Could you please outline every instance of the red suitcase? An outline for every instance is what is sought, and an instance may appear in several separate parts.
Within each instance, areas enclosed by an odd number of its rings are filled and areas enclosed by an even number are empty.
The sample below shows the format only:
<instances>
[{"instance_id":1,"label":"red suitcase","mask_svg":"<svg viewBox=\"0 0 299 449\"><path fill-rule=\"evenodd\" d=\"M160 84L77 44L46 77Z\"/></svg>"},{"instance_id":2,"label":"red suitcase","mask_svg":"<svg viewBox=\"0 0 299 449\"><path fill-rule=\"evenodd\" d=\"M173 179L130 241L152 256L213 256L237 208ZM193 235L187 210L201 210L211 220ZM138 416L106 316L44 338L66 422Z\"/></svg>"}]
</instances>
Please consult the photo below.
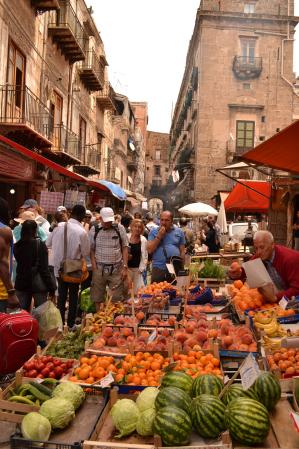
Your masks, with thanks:
<instances>
[{"instance_id":1,"label":"red suitcase","mask_svg":"<svg viewBox=\"0 0 299 449\"><path fill-rule=\"evenodd\" d=\"M0 375L12 373L21 367L36 351L38 335L38 323L26 310L19 310L10 314L0 313Z\"/></svg>"}]
</instances>

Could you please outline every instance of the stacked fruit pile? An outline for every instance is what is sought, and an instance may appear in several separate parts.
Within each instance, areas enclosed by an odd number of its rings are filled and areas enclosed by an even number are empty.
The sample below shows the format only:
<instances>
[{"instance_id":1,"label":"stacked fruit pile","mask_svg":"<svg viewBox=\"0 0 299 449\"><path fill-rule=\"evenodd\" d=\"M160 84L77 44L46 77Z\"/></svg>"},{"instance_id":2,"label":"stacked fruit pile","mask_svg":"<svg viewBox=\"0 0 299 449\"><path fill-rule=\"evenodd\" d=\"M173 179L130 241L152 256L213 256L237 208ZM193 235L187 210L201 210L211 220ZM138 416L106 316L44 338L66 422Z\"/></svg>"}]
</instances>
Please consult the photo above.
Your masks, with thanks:
<instances>
[{"instance_id":1,"label":"stacked fruit pile","mask_svg":"<svg viewBox=\"0 0 299 449\"><path fill-rule=\"evenodd\" d=\"M299 376L299 349L295 349L291 348L290 349L284 348L280 348L280 350L274 351L274 353L267 356L268 363L271 371L280 371L282 377L286 377Z\"/></svg>"}]
</instances>

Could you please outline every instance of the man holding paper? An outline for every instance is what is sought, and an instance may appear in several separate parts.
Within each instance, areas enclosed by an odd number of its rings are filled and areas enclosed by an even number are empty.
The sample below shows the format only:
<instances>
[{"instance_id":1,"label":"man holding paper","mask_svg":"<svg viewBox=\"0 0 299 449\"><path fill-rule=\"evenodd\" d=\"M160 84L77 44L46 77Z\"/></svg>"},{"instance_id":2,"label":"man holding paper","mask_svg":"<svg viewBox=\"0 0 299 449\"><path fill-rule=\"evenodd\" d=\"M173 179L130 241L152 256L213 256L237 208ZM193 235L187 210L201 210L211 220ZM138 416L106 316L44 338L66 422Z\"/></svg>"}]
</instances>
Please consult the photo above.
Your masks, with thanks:
<instances>
[{"instance_id":1,"label":"man holding paper","mask_svg":"<svg viewBox=\"0 0 299 449\"><path fill-rule=\"evenodd\" d=\"M260 293L263 295L268 302L277 302L284 296L290 299L293 296L299 295L299 253L296 251L281 245L275 245L273 235L268 231L257 231L254 237L254 244L255 254L251 260L260 258L262 261L272 281L273 282L259 288ZM241 267L231 267L228 273L232 279L242 279L246 277L244 269Z\"/></svg>"}]
</instances>

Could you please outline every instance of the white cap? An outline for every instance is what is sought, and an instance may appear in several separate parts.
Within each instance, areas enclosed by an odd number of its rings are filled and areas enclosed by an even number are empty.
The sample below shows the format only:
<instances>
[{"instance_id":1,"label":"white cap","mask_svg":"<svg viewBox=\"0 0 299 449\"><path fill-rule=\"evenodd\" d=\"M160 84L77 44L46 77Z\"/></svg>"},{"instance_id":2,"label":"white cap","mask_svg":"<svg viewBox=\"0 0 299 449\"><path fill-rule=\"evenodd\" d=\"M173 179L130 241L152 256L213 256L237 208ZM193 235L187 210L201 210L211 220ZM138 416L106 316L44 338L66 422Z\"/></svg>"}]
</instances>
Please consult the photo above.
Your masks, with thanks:
<instances>
[{"instance_id":1,"label":"white cap","mask_svg":"<svg viewBox=\"0 0 299 449\"><path fill-rule=\"evenodd\" d=\"M65 206L62 205L57 207L57 212L60 212L65 211L66 213L67 210Z\"/></svg>"},{"instance_id":2,"label":"white cap","mask_svg":"<svg viewBox=\"0 0 299 449\"><path fill-rule=\"evenodd\" d=\"M85 215L88 216L92 217L92 212L90 210L86 210L86 211Z\"/></svg>"},{"instance_id":3,"label":"white cap","mask_svg":"<svg viewBox=\"0 0 299 449\"><path fill-rule=\"evenodd\" d=\"M100 212L100 216L103 222L114 222L114 212L112 208L108 207L103 207Z\"/></svg>"}]
</instances>

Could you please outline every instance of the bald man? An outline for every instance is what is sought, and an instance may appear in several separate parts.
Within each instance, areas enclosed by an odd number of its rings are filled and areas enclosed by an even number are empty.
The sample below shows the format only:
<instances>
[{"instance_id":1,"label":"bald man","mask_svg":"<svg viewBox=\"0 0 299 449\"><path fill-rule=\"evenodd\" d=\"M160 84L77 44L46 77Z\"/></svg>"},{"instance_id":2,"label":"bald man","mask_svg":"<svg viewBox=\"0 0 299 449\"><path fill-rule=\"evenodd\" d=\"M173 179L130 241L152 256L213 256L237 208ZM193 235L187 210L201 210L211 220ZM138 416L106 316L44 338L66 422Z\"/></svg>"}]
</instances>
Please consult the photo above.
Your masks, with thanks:
<instances>
[{"instance_id":1,"label":"bald man","mask_svg":"<svg viewBox=\"0 0 299 449\"><path fill-rule=\"evenodd\" d=\"M299 252L281 245L275 245L273 235L268 231L262 230L256 232L253 239L255 254L251 259L261 258L276 288L275 290L272 284L259 290L269 302L277 302L284 296L290 299L293 296L299 295ZM242 268L235 270L229 270L229 276L233 279L243 278L245 273Z\"/></svg>"}]
</instances>

